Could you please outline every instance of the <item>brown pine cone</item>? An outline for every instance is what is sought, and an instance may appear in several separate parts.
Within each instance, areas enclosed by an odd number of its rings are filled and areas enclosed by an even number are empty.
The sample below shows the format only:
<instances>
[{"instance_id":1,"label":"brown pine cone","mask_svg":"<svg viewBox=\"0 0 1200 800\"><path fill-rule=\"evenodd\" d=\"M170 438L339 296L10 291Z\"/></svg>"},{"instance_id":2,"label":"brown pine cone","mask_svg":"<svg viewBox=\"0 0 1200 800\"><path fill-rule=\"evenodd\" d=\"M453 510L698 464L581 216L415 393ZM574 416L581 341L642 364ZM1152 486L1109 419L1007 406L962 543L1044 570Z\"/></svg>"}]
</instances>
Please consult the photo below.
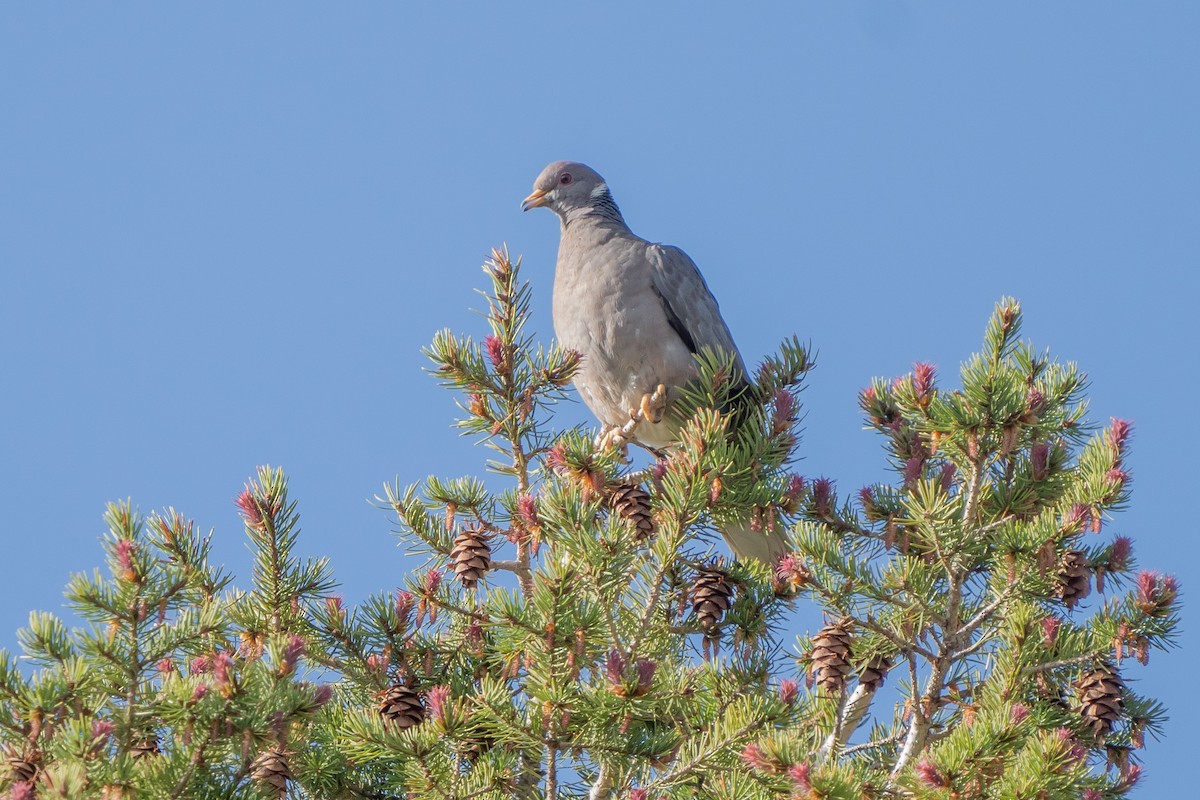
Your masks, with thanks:
<instances>
[{"instance_id":1,"label":"brown pine cone","mask_svg":"<svg viewBox=\"0 0 1200 800\"><path fill-rule=\"evenodd\" d=\"M702 628L710 629L720 622L724 614L731 606L734 589L724 572L715 567L706 567L698 574L692 590L692 607Z\"/></svg>"},{"instance_id":2,"label":"brown pine cone","mask_svg":"<svg viewBox=\"0 0 1200 800\"><path fill-rule=\"evenodd\" d=\"M813 638L813 646L809 655L810 663L809 674L815 676L816 683L825 691L834 694L839 693L845 686L852 671L851 663L853 619L842 619L835 623L827 624Z\"/></svg>"},{"instance_id":3,"label":"brown pine cone","mask_svg":"<svg viewBox=\"0 0 1200 800\"><path fill-rule=\"evenodd\" d=\"M452 566L457 577L465 588L474 589L480 579L491 569L491 549L487 532L481 529L464 529L455 539L451 552Z\"/></svg>"},{"instance_id":4,"label":"brown pine cone","mask_svg":"<svg viewBox=\"0 0 1200 800\"><path fill-rule=\"evenodd\" d=\"M290 766L284 751L280 745L276 745L258 755L251 766L250 776L254 781L281 798L287 794L287 786L292 777Z\"/></svg>"},{"instance_id":5,"label":"brown pine cone","mask_svg":"<svg viewBox=\"0 0 1200 800\"><path fill-rule=\"evenodd\" d=\"M870 691L876 691L882 685L891 666L891 660L884 656L876 656L861 666L859 673L859 683Z\"/></svg>"},{"instance_id":6,"label":"brown pine cone","mask_svg":"<svg viewBox=\"0 0 1200 800\"><path fill-rule=\"evenodd\" d=\"M37 775L40 766L41 758L39 753L34 753L21 755L6 747L7 755L6 762L14 783L32 781Z\"/></svg>"},{"instance_id":7,"label":"brown pine cone","mask_svg":"<svg viewBox=\"0 0 1200 800\"><path fill-rule=\"evenodd\" d=\"M419 694L415 689L405 683L399 683L391 686L384 694L380 705L379 712L386 721L394 723L399 729L406 729L420 724L425 720L426 710Z\"/></svg>"},{"instance_id":8,"label":"brown pine cone","mask_svg":"<svg viewBox=\"0 0 1200 800\"><path fill-rule=\"evenodd\" d=\"M612 485L607 498L608 505L621 517L629 522L635 531L636 541L641 542L647 540L653 535L655 528L651 507L651 495L637 482L622 482Z\"/></svg>"},{"instance_id":9,"label":"brown pine cone","mask_svg":"<svg viewBox=\"0 0 1200 800\"><path fill-rule=\"evenodd\" d=\"M1101 663L1091 671L1084 674L1076 683L1080 700L1079 712L1096 737L1102 741L1122 717L1124 684L1114 666L1108 663Z\"/></svg>"},{"instance_id":10,"label":"brown pine cone","mask_svg":"<svg viewBox=\"0 0 1200 800\"><path fill-rule=\"evenodd\" d=\"M1068 609L1072 609L1081 600L1090 595L1092 570L1083 551L1073 550L1064 553L1060 561L1057 576L1057 589L1056 593L1064 602Z\"/></svg>"},{"instance_id":11,"label":"brown pine cone","mask_svg":"<svg viewBox=\"0 0 1200 800\"><path fill-rule=\"evenodd\" d=\"M130 745L129 753L132 757L138 758L161 755L161 749L157 736L150 735L146 737L137 739Z\"/></svg>"}]
</instances>

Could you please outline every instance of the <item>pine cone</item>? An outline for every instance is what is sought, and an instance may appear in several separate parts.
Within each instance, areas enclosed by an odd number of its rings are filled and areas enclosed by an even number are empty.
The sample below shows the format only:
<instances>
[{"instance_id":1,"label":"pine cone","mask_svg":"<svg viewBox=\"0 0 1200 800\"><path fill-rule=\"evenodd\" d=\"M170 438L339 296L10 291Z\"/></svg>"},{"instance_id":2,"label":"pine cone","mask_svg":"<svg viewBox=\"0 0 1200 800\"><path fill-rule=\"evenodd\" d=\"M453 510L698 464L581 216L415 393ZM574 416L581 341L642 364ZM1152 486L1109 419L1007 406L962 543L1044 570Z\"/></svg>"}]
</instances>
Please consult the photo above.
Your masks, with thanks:
<instances>
[{"instance_id":1,"label":"pine cone","mask_svg":"<svg viewBox=\"0 0 1200 800\"><path fill-rule=\"evenodd\" d=\"M465 529L455 539L451 553L452 565L456 575L465 588L474 590L479 580L491 569L491 550L488 533L480 529Z\"/></svg>"},{"instance_id":2,"label":"pine cone","mask_svg":"<svg viewBox=\"0 0 1200 800\"><path fill-rule=\"evenodd\" d=\"M474 764L482 757L494 748L498 744L496 740L485 734L478 734L465 740L462 745L461 754L464 759L470 764Z\"/></svg>"},{"instance_id":3,"label":"pine cone","mask_svg":"<svg viewBox=\"0 0 1200 800\"><path fill-rule=\"evenodd\" d=\"M130 746L129 752L132 757L138 758L161 755L161 749L157 736L149 735L149 736L135 740Z\"/></svg>"},{"instance_id":4,"label":"pine cone","mask_svg":"<svg viewBox=\"0 0 1200 800\"><path fill-rule=\"evenodd\" d=\"M859 684L863 686L870 691L876 691L883 684L887 674L891 667L891 660L884 656L880 655L872 658L862 666L859 672Z\"/></svg>"},{"instance_id":5,"label":"pine cone","mask_svg":"<svg viewBox=\"0 0 1200 800\"><path fill-rule=\"evenodd\" d=\"M1083 675L1075 685L1079 692L1080 701L1079 712L1096 737L1102 741L1122 715L1124 685L1116 669L1110 663L1102 663L1091 671Z\"/></svg>"},{"instance_id":6,"label":"pine cone","mask_svg":"<svg viewBox=\"0 0 1200 800\"><path fill-rule=\"evenodd\" d=\"M702 628L710 629L720 622L725 612L730 608L734 589L725 573L714 567L706 567L698 574L692 592L692 607Z\"/></svg>"},{"instance_id":7,"label":"pine cone","mask_svg":"<svg viewBox=\"0 0 1200 800\"><path fill-rule=\"evenodd\" d=\"M290 766L283 749L279 744L259 754L251 766L250 778L281 798L287 794L287 785L292 776Z\"/></svg>"},{"instance_id":8,"label":"pine cone","mask_svg":"<svg viewBox=\"0 0 1200 800\"><path fill-rule=\"evenodd\" d=\"M1057 573L1057 589L1056 593L1064 602L1068 609L1072 609L1081 600L1090 594L1092 571L1088 563L1086 555L1083 551L1072 550L1064 553L1060 561L1059 569Z\"/></svg>"},{"instance_id":9,"label":"pine cone","mask_svg":"<svg viewBox=\"0 0 1200 800\"><path fill-rule=\"evenodd\" d=\"M813 639L813 646L809 656L811 662L809 670L809 675L815 675L816 682L823 690L832 694L839 693L844 687L852 671L851 661L853 620L844 619L824 626Z\"/></svg>"},{"instance_id":10,"label":"pine cone","mask_svg":"<svg viewBox=\"0 0 1200 800\"><path fill-rule=\"evenodd\" d=\"M40 754L19 755L10 751L7 761L8 767L14 783L32 781L38 774L40 763Z\"/></svg>"},{"instance_id":11,"label":"pine cone","mask_svg":"<svg viewBox=\"0 0 1200 800\"><path fill-rule=\"evenodd\" d=\"M403 730L420 724L424 721L426 714L425 708L417 691L407 684L399 683L391 686L384 694L380 707L379 712L386 721L395 723L397 727Z\"/></svg>"},{"instance_id":12,"label":"pine cone","mask_svg":"<svg viewBox=\"0 0 1200 800\"><path fill-rule=\"evenodd\" d=\"M647 540L653 535L655 528L651 508L651 496L638 482L623 482L613 485L607 498L608 505L620 516L629 522L634 529L636 540L640 542Z\"/></svg>"}]
</instances>

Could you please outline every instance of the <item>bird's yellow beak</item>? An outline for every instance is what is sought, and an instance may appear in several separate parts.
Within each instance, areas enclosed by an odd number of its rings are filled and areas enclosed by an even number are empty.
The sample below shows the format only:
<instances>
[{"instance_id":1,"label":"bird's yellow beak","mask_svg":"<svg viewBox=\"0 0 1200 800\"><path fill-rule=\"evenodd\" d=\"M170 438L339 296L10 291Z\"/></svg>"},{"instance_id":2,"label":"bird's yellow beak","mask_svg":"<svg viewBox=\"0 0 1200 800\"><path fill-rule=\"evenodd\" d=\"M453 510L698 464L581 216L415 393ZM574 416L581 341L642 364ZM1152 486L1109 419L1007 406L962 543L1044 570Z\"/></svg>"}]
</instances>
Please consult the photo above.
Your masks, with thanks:
<instances>
[{"instance_id":1,"label":"bird's yellow beak","mask_svg":"<svg viewBox=\"0 0 1200 800\"><path fill-rule=\"evenodd\" d=\"M527 197L523 201L521 206L523 211L527 211L533 208L545 206L549 203L548 192L544 190L535 190Z\"/></svg>"}]
</instances>

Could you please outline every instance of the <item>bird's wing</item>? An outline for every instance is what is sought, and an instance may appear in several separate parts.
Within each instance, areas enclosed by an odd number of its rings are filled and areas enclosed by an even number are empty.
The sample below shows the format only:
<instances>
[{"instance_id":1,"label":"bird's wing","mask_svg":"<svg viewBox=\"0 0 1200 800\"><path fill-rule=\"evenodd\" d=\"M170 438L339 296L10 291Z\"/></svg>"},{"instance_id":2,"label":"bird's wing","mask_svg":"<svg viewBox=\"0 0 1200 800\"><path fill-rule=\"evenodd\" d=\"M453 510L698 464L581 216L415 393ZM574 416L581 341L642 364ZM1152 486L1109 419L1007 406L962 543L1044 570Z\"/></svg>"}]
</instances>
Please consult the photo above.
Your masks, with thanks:
<instances>
[{"instance_id":1,"label":"bird's wing","mask_svg":"<svg viewBox=\"0 0 1200 800\"><path fill-rule=\"evenodd\" d=\"M705 347L737 355L737 366L745 373L745 367L731 334L720 313L719 306L695 264L686 253L674 246L651 244L646 252L651 269L651 285L661 304L672 328L692 353L698 353Z\"/></svg>"}]
</instances>

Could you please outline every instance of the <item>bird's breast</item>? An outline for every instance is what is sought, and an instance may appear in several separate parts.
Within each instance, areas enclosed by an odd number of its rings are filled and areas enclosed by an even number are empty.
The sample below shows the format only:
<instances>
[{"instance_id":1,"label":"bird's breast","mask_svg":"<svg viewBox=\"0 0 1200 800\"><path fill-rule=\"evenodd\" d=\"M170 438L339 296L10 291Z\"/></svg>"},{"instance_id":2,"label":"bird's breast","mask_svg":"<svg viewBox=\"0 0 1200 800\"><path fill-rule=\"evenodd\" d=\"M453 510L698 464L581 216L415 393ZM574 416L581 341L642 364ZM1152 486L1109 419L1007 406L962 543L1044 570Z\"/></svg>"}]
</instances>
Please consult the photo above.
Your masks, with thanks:
<instances>
[{"instance_id":1,"label":"bird's breast","mask_svg":"<svg viewBox=\"0 0 1200 800\"><path fill-rule=\"evenodd\" d=\"M575 381L584 402L604 424L619 424L627 418L630 409L638 405L643 395L653 391L659 383L678 388L692 378L694 365L692 356L669 323L659 297L652 288L650 270L641 241L625 242L612 239L594 241L578 247L564 236L556 270L553 303L554 328L560 344L580 352L585 359Z\"/></svg>"}]
</instances>

